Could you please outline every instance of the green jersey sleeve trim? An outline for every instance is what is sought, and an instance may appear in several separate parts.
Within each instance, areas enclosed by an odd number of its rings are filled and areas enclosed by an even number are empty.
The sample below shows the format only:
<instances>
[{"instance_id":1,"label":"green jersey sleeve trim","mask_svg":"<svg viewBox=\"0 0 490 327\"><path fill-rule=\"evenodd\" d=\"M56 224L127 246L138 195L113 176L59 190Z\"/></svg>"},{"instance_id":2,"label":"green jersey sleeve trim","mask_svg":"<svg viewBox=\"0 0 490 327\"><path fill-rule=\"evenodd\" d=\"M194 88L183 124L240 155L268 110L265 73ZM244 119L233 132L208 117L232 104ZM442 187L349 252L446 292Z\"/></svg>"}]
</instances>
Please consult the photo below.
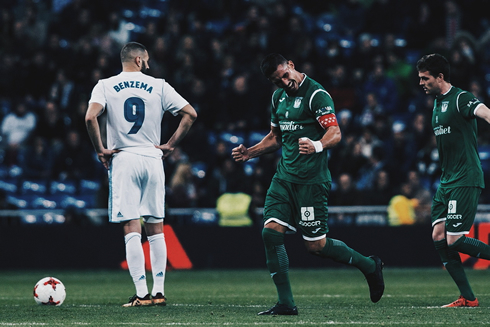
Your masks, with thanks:
<instances>
[{"instance_id":1,"label":"green jersey sleeve trim","mask_svg":"<svg viewBox=\"0 0 490 327\"><path fill-rule=\"evenodd\" d=\"M475 118L476 117L475 112L476 112L476 108L481 104L482 104L473 94L466 91L461 91L457 96L456 103L456 107L459 113L463 115L465 117Z\"/></svg>"}]
</instances>

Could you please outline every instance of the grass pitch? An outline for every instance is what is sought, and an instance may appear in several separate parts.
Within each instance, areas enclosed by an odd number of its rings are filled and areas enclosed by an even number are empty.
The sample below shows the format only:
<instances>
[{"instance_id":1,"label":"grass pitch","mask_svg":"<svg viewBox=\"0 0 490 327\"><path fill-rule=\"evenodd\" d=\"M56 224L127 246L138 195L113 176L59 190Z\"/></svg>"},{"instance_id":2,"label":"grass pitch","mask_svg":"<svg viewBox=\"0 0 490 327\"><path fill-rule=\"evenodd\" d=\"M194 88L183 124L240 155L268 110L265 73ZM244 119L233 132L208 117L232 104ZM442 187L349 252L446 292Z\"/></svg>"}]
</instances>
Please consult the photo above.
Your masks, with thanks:
<instances>
[{"instance_id":1,"label":"grass pitch","mask_svg":"<svg viewBox=\"0 0 490 327\"><path fill-rule=\"evenodd\" d=\"M166 292L169 304L165 307L142 307L124 308L120 307L135 292L128 271L0 271L0 326L223 326L266 326L299 325L317 326L330 325L389 325L432 326L483 325L490 324L490 304L489 271L467 270L468 276L481 305L479 308L440 308L440 306L456 299L459 293L444 269L386 269L385 273L386 288L384 297L376 304L370 303L367 285L362 274L355 269L291 269L290 278L299 312L299 316L256 316L257 312L268 308L276 302L275 288L266 270L217 270L171 271L167 273ZM38 306L33 300L32 291L35 283L44 276L57 276L65 285L68 296L61 307Z\"/></svg>"}]
</instances>

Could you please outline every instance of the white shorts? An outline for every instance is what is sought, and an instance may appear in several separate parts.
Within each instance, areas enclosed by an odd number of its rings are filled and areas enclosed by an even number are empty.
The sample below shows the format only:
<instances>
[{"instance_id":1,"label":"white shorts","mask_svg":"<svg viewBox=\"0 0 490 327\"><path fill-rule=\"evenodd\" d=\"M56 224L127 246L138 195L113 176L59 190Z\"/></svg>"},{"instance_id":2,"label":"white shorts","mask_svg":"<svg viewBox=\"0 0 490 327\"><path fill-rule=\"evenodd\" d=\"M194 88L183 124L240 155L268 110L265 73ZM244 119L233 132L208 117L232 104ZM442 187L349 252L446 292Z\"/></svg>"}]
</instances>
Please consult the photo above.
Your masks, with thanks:
<instances>
[{"instance_id":1,"label":"white shorts","mask_svg":"<svg viewBox=\"0 0 490 327\"><path fill-rule=\"evenodd\" d=\"M164 219L165 195L165 178L162 158L155 158L122 151L113 156L109 172L109 221L115 223L138 219L142 216L148 220L151 217L159 219Z\"/></svg>"}]
</instances>

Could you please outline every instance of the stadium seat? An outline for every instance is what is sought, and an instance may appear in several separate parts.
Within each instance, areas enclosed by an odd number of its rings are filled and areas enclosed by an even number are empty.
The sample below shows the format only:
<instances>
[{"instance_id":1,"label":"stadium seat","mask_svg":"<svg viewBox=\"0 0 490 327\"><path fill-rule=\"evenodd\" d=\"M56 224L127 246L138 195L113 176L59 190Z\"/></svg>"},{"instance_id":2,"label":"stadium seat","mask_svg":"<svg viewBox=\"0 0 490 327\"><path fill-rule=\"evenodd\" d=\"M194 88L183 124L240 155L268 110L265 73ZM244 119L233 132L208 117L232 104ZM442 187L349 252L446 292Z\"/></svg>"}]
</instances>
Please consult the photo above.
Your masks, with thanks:
<instances>
[{"instance_id":1,"label":"stadium seat","mask_svg":"<svg viewBox=\"0 0 490 327\"><path fill-rule=\"evenodd\" d=\"M47 189L47 183L46 181L38 180L24 180L21 184L21 188L20 190L21 194L27 195L31 194L38 195L42 195L46 193Z\"/></svg>"},{"instance_id":2,"label":"stadium seat","mask_svg":"<svg viewBox=\"0 0 490 327\"><path fill-rule=\"evenodd\" d=\"M207 171L207 167L206 163L199 161L200 162L196 162L192 163L192 169L191 167L192 173L193 175L200 179L204 178L206 175Z\"/></svg>"},{"instance_id":3,"label":"stadium seat","mask_svg":"<svg viewBox=\"0 0 490 327\"><path fill-rule=\"evenodd\" d=\"M256 165L258 161L258 158L253 158L244 163L243 164L243 168L246 175L249 176L253 175L255 168Z\"/></svg>"},{"instance_id":4,"label":"stadium seat","mask_svg":"<svg viewBox=\"0 0 490 327\"><path fill-rule=\"evenodd\" d=\"M256 144L262 140L269 132L270 131L253 131L248 134L248 142L249 146L251 146Z\"/></svg>"},{"instance_id":5,"label":"stadium seat","mask_svg":"<svg viewBox=\"0 0 490 327\"><path fill-rule=\"evenodd\" d=\"M94 180L81 180L79 186L79 194L82 195L92 195L96 194L99 190L101 186L101 182Z\"/></svg>"},{"instance_id":6,"label":"stadium seat","mask_svg":"<svg viewBox=\"0 0 490 327\"><path fill-rule=\"evenodd\" d=\"M213 209L198 209L200 210L195 210L191 219L192 223L198 224L209 225L217 225L218 223L218 217L217 212Z\"/></svg>"},{"instance_id":7,"label":"stadium seat","mask_svg":"<svg viewBox=\"0 0 490 327\"><path fill-rule=\"evenodd\" d=\"M50 194L75 194L76 192L76 185L75 181L52 181L50 185Z\"/></svg>"},{"instance_id":8,"label":"stadium seat","mask_svg":"<svg viewBox=\"0 0 490 327\"><path fill-rule=\"evenodd\" d=\"M55 209L57 208L57 204L55 201L42 197L34 197L31 201L30 206L31 208L36 209Z\"/></svg>"},{"instance_id":9,"label":"stadium seat","mask_svg":"<svg viewBox=\"0 0 490 327\"><path fill-rule=\"evenodd\" d=\"M222 132L220 135L220 139L225 142L226 142L228 146L230 149L244 143L245 136L244 133L237 132L237 133Z\"/></svg>"},{"instance_id":10,"label":"stadium seat","mask_svg":"<svg viewBox=\"0 0 490 327\"><path fill-rule=\"evenodd\" d=\"M490 170L490 146L479 146L478 149L479 157L480 155L480 160L482 165L482 169L487 172Z\"/></svg>"},{"instance_id":11,"label":"stadium seat","mask_svg":"<svg viewBox=\"0 0 490 327\"><path fill-rule=\"evenodd\" d=\"M337 21L337 20L334 14L326 13L321 15L316 19L316 26L317 30L324 32L331 33L337 33L338 26Z\"/></svg>"},{"instance_id":12,"label":"stadium seat","mask_svg":"<svg viewBox=\"0 0 490 327\"><path fill-rule=\"evenodd\" d=\"M5 193L10 194L14 194L18 191L17 180L11 179L0 179L0 190L3 190Z\"/></svg>"}]
</instances>

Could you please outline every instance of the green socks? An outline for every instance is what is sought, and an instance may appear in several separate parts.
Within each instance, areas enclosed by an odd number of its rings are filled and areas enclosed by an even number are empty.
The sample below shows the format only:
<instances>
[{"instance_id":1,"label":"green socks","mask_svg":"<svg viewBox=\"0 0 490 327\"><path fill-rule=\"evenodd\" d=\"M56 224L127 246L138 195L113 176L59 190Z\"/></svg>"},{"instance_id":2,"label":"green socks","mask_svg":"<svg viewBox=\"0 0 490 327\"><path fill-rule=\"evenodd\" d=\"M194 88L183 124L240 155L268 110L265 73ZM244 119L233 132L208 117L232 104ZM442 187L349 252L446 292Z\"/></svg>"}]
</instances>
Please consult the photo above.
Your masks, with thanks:
<instances>
[{"instance_id":1,"label":"green socks","mask_svg":"<svg viewBox=\"0 0 490 327\"><path fill-rule=\"evenodd\" d=\"M455 282L462 296L466 299L471 301L475 299L475 296L468 281L460 258L459 253L452 248L454 244L450 247L448 247L446 239L442 239L444 240L434 241L435 248L440 256L443 264L450 275ZM459 239L455 244L459 242L462 239Z\"/></svg>"},{"instance_id":2,"label":"green socks","mask_svg":"<svg viewBox=\"0 0 490 327\"><path fill-rule=\"evenodd\" d=\"M376 265L373 259L364 256L354 250L350 248L342 241L328 238L326 238L326 244L320 253L320 257L329 258L337 262L350 265L356 267L360 270L365 274L371 273L375 271Z\"/></svg>"},{"instance_id":3,"label":"green socks","mask_svg":"<svg viewBox=\"0 0 490 327\"><path fill-rule=\"evenodd\" d=\"M284 234L269 228L264 228L262 231L262 237L264 242L266 254L267 266L270 272L278 293L278 301L280 304L284 304L292 308L295 306L288 274L289 266L289 261L284 244Z\"/></svg>"},{"instance_id":4,"label":"green socks","mask_svg":"<svg viewBox=\"0 0 490 327\"><path fill-rule=\"evenodd\" d=\"M485 260L490 260L490 246L478 240L473 238L468 238L462 235L456 242L449 246L449 248L455 251L467 254L473 257L487 259Z\"/></svg>"}]
</instances>

